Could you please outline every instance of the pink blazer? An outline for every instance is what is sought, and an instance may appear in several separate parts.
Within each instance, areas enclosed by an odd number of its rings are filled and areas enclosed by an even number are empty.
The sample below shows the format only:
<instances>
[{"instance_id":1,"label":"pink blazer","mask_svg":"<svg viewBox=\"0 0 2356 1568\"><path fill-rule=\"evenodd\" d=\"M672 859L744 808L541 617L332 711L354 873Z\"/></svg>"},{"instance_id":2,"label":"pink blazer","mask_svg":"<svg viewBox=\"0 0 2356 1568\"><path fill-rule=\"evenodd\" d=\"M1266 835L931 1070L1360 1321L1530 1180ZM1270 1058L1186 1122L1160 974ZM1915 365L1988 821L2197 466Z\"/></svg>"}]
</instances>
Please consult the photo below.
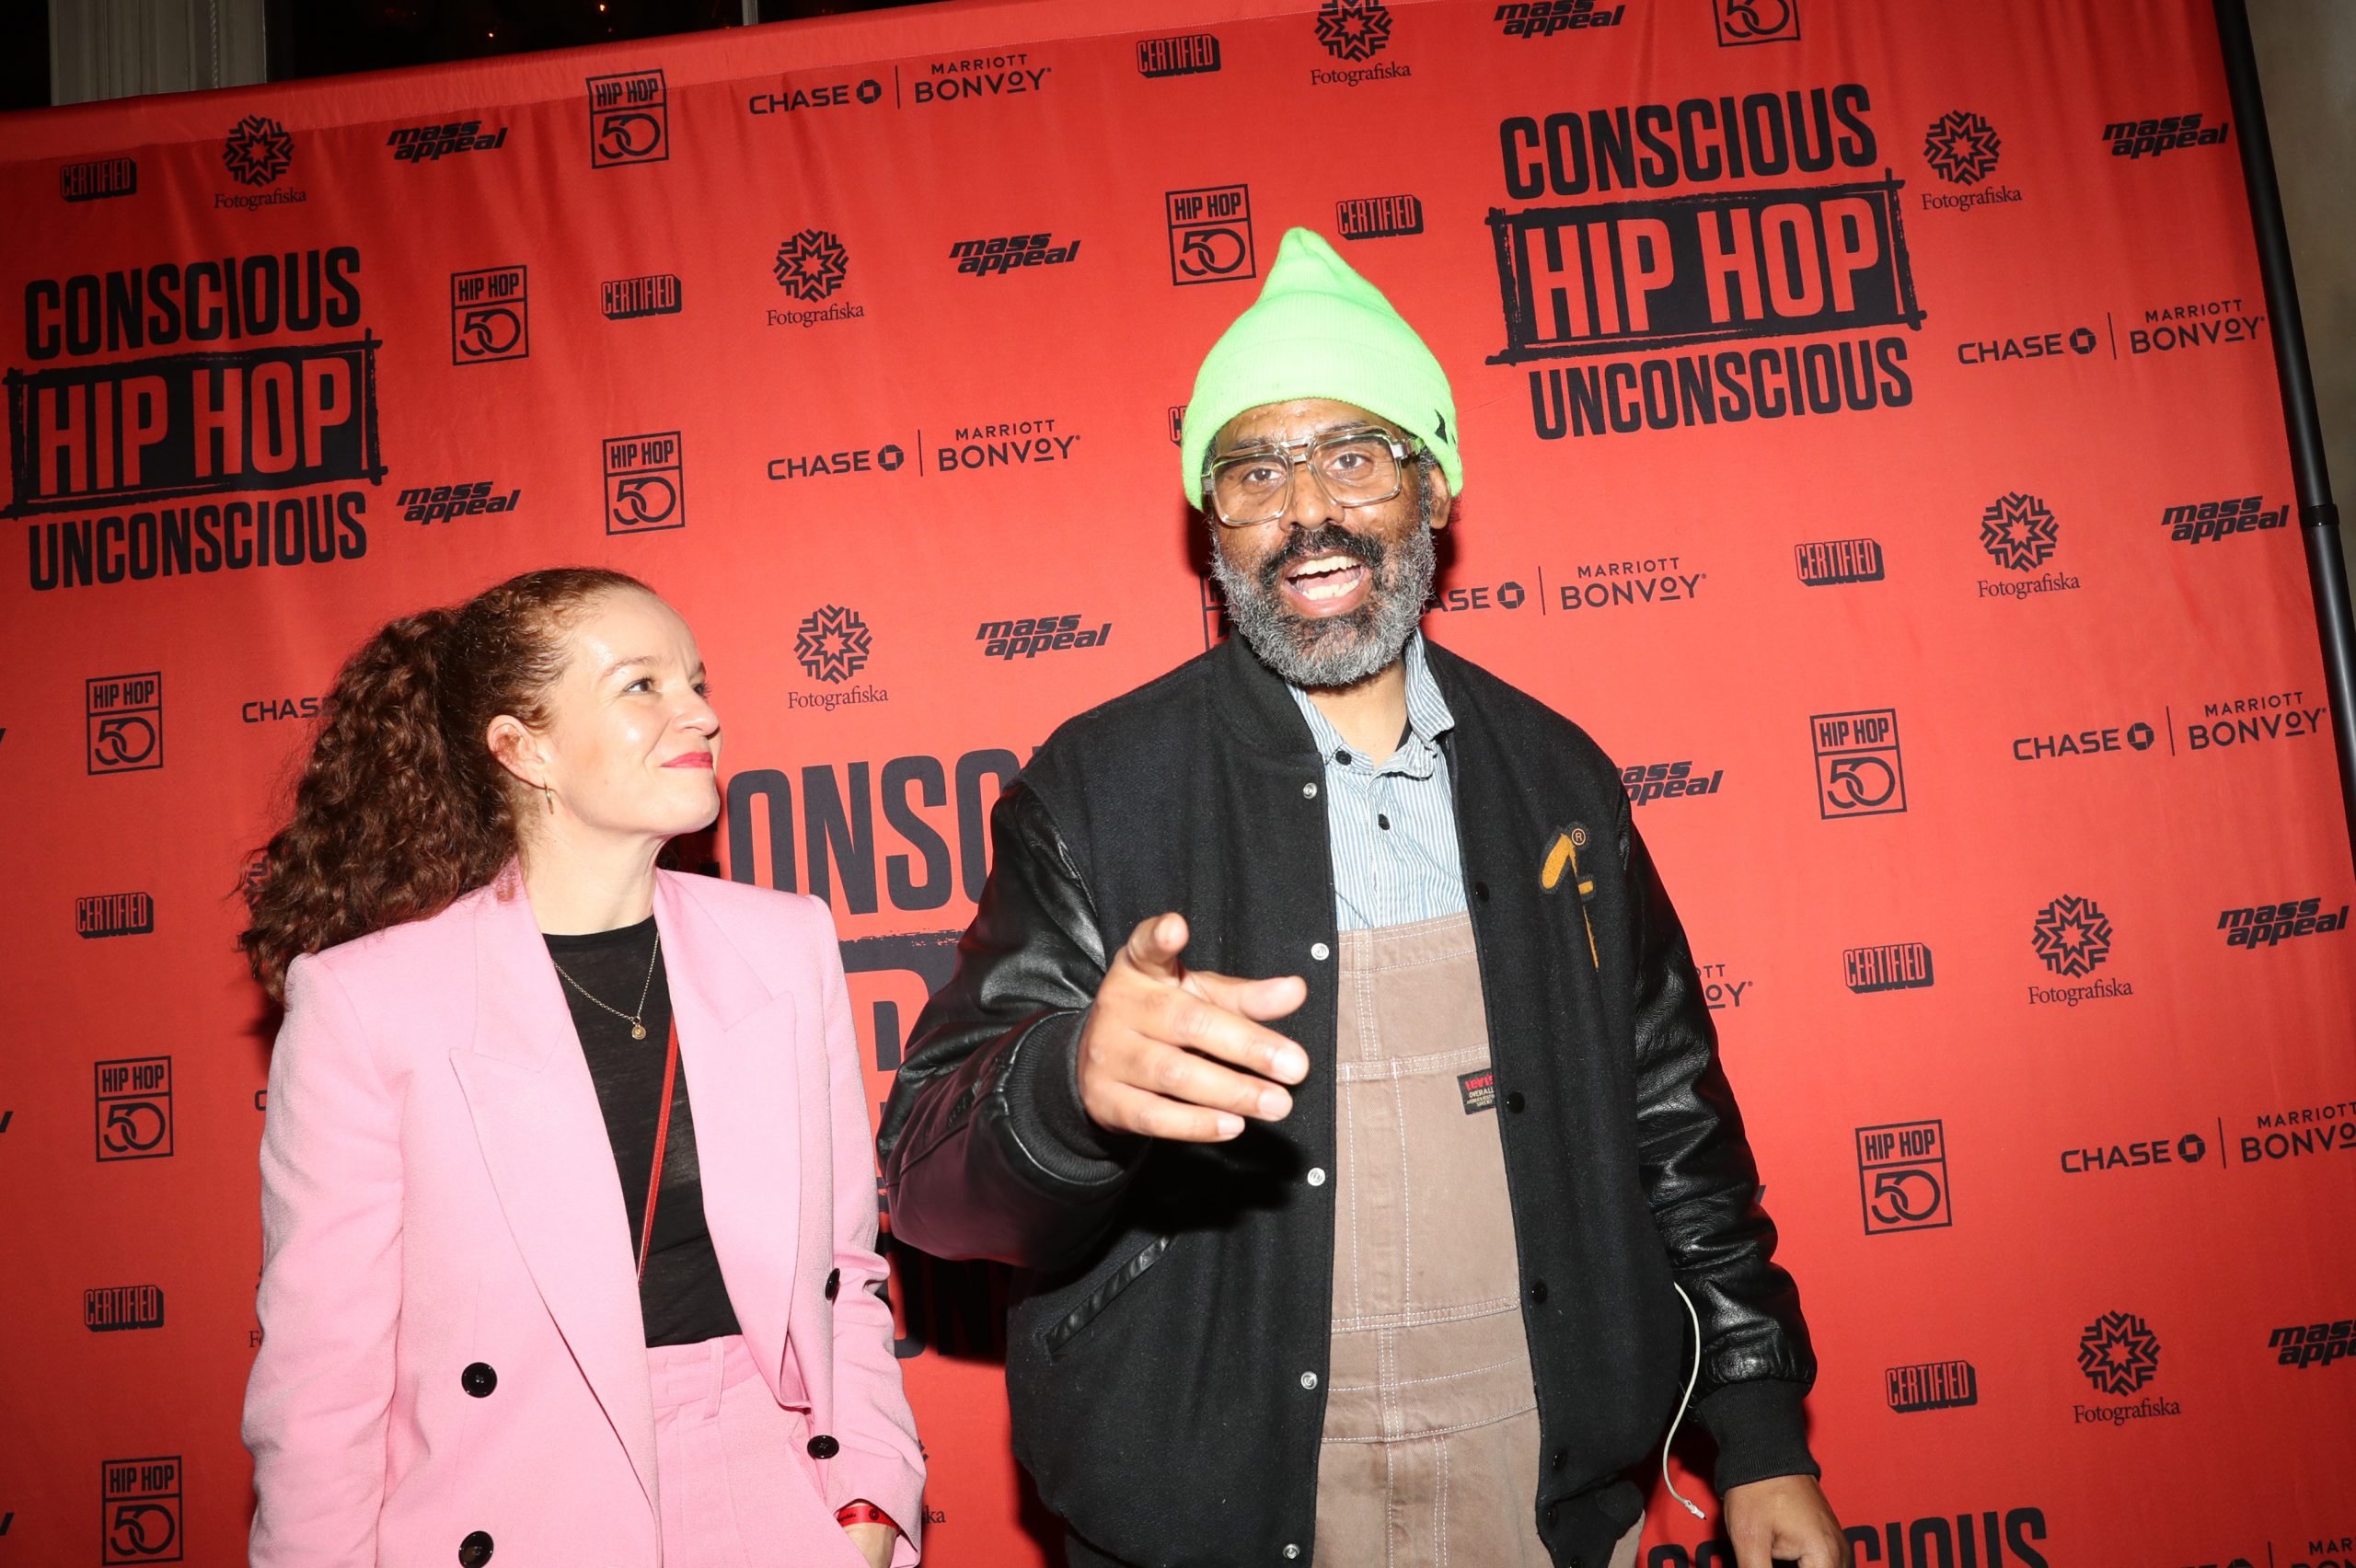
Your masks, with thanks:
<instances>
[{"instance_id":1,"label":"pink blazer","mask_svg":"<svg viewBox=\"0 0 2356 1568\"><path fill-rule=\"evenodd\" d=\"M258 1297L264 1336L247 1391L243 1434L256 1463L250 1562L271 1568L452 1563L470 1531L492 1535L497 1568L656 1564L660 1559L653 1412L628 1223L608 1137L560 984L512 867L507 899L484 888L438 914L296 961L272 1061L261 1156L265 1263ZM654 904L691 1099L708 1224L742 1331L773 1391L791 1356L816 1432L837 1437L836 1457L807 1461L814 1490L805 1535L777 1543L779 1563L857 1563L832 1512L858 1497L883 1506L906 1531L895 1564L915 1562L924 1465L901 1382L879 1254L872 1132L834 926L823 903L708 878L660 872ZM470 1395L461 1376L475 1362L496 1371L492 1392Z\"/></svg>"}]
</instances>

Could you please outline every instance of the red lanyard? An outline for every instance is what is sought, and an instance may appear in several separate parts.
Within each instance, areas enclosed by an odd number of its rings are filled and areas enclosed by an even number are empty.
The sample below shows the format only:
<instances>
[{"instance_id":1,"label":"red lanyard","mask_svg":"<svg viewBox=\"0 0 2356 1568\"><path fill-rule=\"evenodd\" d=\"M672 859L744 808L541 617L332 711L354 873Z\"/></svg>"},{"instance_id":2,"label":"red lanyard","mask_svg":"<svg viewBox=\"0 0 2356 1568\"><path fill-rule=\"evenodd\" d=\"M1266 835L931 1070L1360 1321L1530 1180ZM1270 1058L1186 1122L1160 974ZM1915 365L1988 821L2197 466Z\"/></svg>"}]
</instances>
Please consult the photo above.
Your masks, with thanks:
<instances>
[{"instance_id":1,"label":"red lanyard","mask_svg":"<svg viewBox=\"0 0 2356 1568\"><path fill-rule=\"evenodd\" d=\"M642 1282L651 1248L653 1227L663 1175L668 1123L671 1113L678 1056L678 1038L675 1015L669 1028L662 1100L654 1140L637 1265L638 1278Z\"/></svg>"}]
</instances>

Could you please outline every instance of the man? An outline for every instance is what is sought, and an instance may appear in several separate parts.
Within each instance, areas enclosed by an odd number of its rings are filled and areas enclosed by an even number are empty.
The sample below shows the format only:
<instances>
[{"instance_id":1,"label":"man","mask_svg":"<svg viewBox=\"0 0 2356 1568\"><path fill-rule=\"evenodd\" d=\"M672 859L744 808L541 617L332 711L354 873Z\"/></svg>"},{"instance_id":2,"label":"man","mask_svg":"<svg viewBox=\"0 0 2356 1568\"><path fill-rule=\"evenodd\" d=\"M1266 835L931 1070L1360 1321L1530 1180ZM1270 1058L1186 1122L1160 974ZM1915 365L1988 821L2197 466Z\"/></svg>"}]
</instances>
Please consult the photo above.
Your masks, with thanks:
<instances>
[{"instance_id":1,"label":"man","mask_svg":"<svg viewBox=\"0 0 2356 1568\"><path fill-rule=\"evenodd\" d=\"M1290 232L1257 300L1210 351L1185 413L1181 473L1210 520L1214 566L1239 634L1217 650L1059 728L994 809L995 864L952 980L920 1016L881 1135L895 1237L935 1255L996 1257L1034 1274L1011 1320L1008 1372L1016 1452L1067 1528L1072 1564L1634 1564L1646 1470L1682 1408L1689 1336L1700 1348L1693 1409L1718 1442L1715 1478L1741 1568L1846 1563L1843 1538L1815 1482L1800 1403L1815 1369L1791 1280L1769 1261L1773 1240L1685 939L1633 824L1613 764L1567 720L1419 635L1434 568L1433 537L1463 484L1452 397L1438 361L1383 297L1307 230Z\"/></svg>"}]
</instances>

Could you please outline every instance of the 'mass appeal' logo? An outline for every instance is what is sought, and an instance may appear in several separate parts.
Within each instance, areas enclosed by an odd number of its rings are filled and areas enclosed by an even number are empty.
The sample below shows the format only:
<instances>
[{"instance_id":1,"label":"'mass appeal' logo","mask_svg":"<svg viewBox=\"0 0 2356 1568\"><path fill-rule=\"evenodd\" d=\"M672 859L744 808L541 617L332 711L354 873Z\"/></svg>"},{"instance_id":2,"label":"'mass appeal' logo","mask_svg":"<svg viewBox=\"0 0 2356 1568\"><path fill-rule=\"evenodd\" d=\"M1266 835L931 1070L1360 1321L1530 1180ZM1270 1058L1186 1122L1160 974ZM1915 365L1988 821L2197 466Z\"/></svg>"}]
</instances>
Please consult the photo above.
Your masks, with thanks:
<instances>
[{"instance_id":1,"label":"'mass appeal' logo","mask_svg":"<svg viewBox=\"0 0 2356 1568\"><path fill-rule=\"evenodd\" d=\"M1865 86L1848 82L1829 86L1507 117L1499 126L1505 190L1513 201L1549 203L1489 213L1507 343L1487 363L1526 366L1535 432L1543 440L1903 407L1914 400L1906 338L1889 329L1921 329L1895 176L1883 167Z\"/></svg>"},{"instance_id":2,"label":"'mass appeal' logo","mask_svg":"<svg viewBox=\"0 0 2356 1568\"><path fill-rule=\"evenodd\" d=\"M338 563L365 555L367 490L386 476L377 437L376 337L363 325L359 249L338 248L154 264L28 282L23 288L24 354L37 368L6 371L12 487L0 518L27 517L29 582L36 592L262 567ZM104 309L107 300L135 302L136 309Z\"/></svg>"}]
</instances>

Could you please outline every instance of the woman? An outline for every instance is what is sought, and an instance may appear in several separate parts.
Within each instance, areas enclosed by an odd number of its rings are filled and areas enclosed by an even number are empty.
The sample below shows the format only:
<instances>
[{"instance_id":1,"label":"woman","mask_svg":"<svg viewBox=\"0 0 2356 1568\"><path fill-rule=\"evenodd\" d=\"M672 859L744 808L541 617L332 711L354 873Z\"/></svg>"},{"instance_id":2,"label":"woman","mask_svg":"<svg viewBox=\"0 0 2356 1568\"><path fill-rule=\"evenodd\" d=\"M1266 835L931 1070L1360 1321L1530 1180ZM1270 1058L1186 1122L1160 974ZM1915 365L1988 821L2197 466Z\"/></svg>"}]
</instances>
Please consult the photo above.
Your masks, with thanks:
<instances>
[{"instance_id":1,"label":"woman","mask_svg":"<svg viewBox=\"0 0 2356 1568\"><path fill-rule=\"evenodd\" d=\"M250 1561L261 1564L655 1565L915 1563L923 1470L883 1298L870 1125L834 928L819 902L656 869L665 841L716 819L718 732L694 638L678 614L635 580L609 571L560 570L523 574L463 605L391 622L352 657L330 692L288 824L271 840L242 941L258 978L287 1009L272 1057L263 1144L262 1343L248 1389L243 1430L257 1468Z\"/></svg>"}]
</instances>

